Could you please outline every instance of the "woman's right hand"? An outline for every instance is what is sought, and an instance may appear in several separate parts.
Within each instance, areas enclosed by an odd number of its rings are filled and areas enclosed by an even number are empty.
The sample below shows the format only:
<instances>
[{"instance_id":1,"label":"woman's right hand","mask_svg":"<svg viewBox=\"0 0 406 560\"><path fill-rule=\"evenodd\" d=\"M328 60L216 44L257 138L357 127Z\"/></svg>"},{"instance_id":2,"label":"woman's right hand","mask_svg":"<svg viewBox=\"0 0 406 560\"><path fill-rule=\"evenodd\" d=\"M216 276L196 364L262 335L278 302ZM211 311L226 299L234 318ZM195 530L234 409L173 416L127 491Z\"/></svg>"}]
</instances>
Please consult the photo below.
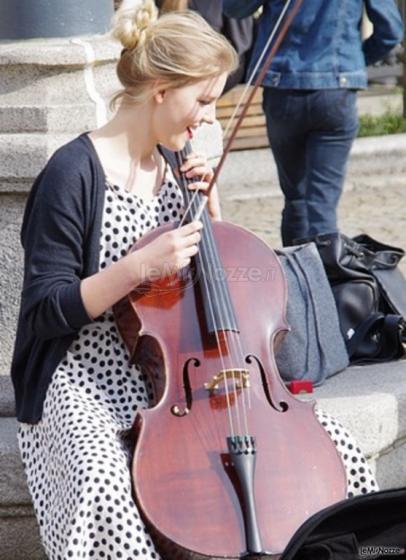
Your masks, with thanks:
<instances>
[{"instance_id":1,"label":"woman's right hand","mask_svg":"<svg viewBox=\"0 0 406 560\"><path fill-rule=\"evenodd\" d=\"M191 259L198 251L198 244L200 240L200 231L203 226L201 222L196 221L179 228L163 233L144 246L119 260L103 270L81 281L81 293L83 304L90 318L96 318L128 294L140 284L148 280L156 280L175 273L190 263Z\"/></svg>"},{"instance_id":2,"label":"woman's right hand","mask_svg":"<svg viewBox=\"0 0 406 560\"><path fill-rule=\"evenodd\" d=\"M201 238L200 231L204 225L199 221L195 221L188 224L163 233L146 245L133 253L138 257L141 268L141 275L142 281L155 280L174 274L186 266L191 263L191 258L198 253L198 244Z\"/></svg>"}]
</instances>

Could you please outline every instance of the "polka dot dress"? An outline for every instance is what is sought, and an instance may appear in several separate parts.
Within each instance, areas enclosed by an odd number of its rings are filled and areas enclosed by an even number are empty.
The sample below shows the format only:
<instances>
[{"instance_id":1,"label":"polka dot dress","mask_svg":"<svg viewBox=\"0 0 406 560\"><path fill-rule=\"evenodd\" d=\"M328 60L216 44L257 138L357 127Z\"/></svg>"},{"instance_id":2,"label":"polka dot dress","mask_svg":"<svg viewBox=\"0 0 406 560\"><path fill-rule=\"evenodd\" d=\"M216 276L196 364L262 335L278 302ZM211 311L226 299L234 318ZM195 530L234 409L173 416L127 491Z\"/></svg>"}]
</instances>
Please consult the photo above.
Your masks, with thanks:
<instances>
[{"instance_id":1,"label":"polka dot dress","mask_svg":"<svg viewBox=\"0 0 406 560\"><path fill-rule=\"evenodd\" d=\"M42 419L37 425L19 424L19 443L44 546L50 560L84 559L105 560L151 560L160 558L142 521L136 505L132 499L130 472L130 451L125 437L132 425L136 410L147 407L152 395L152 390L139 367L128 364L129 356L116 327L112 311L108 310L94 322L82 328L55 372L47 392ZM169 168L159 194L147 203L134 194L130 194L107 182L100 246L100 269L104 269L127 253L136 240L148 231L161 224L180 219L184 201ZM322 412L318 412L319 420L334 440L346 466L350 496L375 490L375 483L362 455L350 436L339 423Z\"/></svg>"},{"instance_id":2,"label":"polka dot dress","mask_svg":"<svg viewBox=\"0 0 406 560\"><path fill-rule=\"evenodd\" d=\"M343 462L346 471L347 479L347 497L351 497L376 491L378 490L377 484L370 468L361 450L353 437L343 426L339 421L321 410L316 408L316 416L321 424L328 433L335 444Z\"/></svg>"},{"instance_id":3,"label":"polka dot dress","mask_svg":"<svg viewBox=\"0 0 406 560\"><path fill-rule=\"evenodd\" d=\"M47 392L42 419L37 425L20 424L19 442L43 542L50 560L82 559L129 560L151 560L160 558L144 526L132 497L130 474L130 454L125 442L126 431L131 428L136 410L147 407L152 394L145 377L137 366L128 364L129 356L117 329L112 311L109 310L91 324L82 328L55 372ZM100 245L100 269L104 269L127 253L137 239L156 226L181 219L184 199L168 167L160 193L147 204L141 198L107 182Z\"/></svg>"}]
</instances>

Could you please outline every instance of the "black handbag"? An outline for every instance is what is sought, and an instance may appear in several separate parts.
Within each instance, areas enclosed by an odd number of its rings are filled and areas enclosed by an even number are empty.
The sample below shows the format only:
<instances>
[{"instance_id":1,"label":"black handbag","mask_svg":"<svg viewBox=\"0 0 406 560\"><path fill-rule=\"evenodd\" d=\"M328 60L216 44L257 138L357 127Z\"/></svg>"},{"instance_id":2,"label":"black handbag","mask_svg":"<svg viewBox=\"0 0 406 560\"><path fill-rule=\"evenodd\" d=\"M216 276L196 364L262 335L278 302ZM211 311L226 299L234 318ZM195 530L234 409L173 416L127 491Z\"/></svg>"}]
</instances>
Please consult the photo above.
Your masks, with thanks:
<instances>
[{"instance_id":1,"label":"black handbag","mask_svg":"<svg viewBox=\"0 0 406 560\"><path fill-rule=\"evenodd\" d=\"M310 239L316 243L330 283L336 303L342 334L344 338L351 363L373 362L384 361L400 358L404 353L404 344L406 340L406 281L397 266L405 253L403 249L384 244L366 235L361 235L351 238L340 233L321 234Z\"/></svg>"}]
</instances>

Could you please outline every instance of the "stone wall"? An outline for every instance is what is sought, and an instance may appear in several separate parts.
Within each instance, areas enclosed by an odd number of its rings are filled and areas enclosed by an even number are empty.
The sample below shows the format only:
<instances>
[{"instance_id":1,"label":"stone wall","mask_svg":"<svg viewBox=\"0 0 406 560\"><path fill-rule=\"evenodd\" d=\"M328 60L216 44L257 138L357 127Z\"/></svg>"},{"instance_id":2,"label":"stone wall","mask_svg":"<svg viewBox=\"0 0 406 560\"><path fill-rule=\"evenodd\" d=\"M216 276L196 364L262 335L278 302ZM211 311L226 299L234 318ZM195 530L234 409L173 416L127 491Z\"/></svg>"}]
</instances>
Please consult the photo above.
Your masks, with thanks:
<instances>
[{"instance_id":1,"label":"stone wall","mask_svg":"<svg viewBox=\"0 0 406 560\"><path fill-rule=\"evenodd\" d=\"M2 78L0 85L0 261L2 265L0 272L1 291L0 296L0 328L2 335L0 358L0 373L8 374L14 336L22 274L22 254L19 242L19 232L25 201L33 180L55 149L81 132L95 127L102 122L106 115L106 102L111 94L119 85L115 76L115 62L119 49L118 45L105 37L100 36L90 39L55 39L0 43L0 71Z\"/></svg>"}]
</instances>

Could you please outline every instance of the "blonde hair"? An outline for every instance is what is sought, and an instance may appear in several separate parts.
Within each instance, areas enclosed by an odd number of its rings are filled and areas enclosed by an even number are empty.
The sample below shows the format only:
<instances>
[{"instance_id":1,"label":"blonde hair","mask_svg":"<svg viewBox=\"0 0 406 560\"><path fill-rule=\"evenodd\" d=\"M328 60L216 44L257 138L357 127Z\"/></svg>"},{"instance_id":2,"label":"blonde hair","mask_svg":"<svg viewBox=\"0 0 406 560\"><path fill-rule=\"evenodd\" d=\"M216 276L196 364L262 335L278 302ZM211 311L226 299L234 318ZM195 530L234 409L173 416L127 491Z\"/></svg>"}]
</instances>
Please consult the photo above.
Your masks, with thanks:
<instances>
[{"instance_id":1,"label":"blonde hair","mask_svg":"<svg viewBox=\"0 0 406 560\"><path fill-rule=\"evenodd\" d=\"M124 47L117 65L117 75L124 89L116 93L110 103L113 109L119 100L143 103L153 95L155 82L159 79L162 89L173 89L198 81L234 71L238 65L238 57L233 47L224 37L211 28L209 24L197 13L190 11L167 13L158 18L157 8L152 0L145 0L143 4L135 9L119 10L116 14L113 35L121 42Z\"/></svg>"}]
</instances>

